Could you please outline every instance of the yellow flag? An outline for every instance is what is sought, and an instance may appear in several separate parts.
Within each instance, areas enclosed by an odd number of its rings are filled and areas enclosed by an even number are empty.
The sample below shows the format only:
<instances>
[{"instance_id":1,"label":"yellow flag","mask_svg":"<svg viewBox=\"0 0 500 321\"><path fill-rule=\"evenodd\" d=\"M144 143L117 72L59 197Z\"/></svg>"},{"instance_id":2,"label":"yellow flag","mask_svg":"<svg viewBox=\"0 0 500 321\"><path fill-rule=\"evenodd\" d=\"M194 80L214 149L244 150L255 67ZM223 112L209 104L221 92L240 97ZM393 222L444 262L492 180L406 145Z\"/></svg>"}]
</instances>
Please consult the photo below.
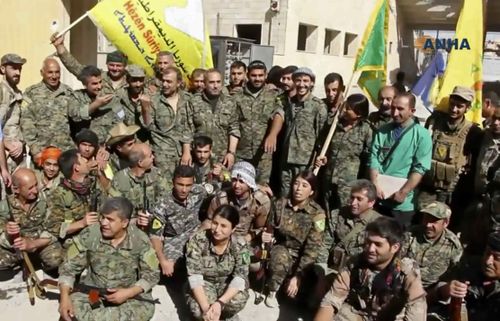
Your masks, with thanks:
<instances>
[{"instance_id":1,"label":"yellow flag","mask_svg":"<svg viewBox=\"0 0 500 321\"><path fill-rule=\"evenodd\" d=\"M472 103L472 107L466 115L466 118L476 123L480 124L482 119L481 114L482 106L481 102L482 98L482 76L483 68L482 64L483 52L483 2L476 0L464 0L463 7L459 18L457 24L455 37L456 41L456 46L451 46L452 50L448 57L448 61L443 80L441 89L436 99L435 104L438 110L444 111L448 111L448 99L455 86L463 86L472 88L475 92L475 99Z\"/></svg>"},{"instance_id":2,"label":"yellow flag","mask_svg":"<svg viewBox=\"0 0 500 321\"><path fill-rule=\"evenodd\" d=\"M170 51L173 55L177 66L185 76L190 74L195 68L213 68L211 48L207 28L205 27L202 4L202 0L103 0L89 11L89 15L94 23L117 48L128 56L129 62L143 66L149 75L153 75L153 67L158 51Z\"/></svg>"}]
</instances>

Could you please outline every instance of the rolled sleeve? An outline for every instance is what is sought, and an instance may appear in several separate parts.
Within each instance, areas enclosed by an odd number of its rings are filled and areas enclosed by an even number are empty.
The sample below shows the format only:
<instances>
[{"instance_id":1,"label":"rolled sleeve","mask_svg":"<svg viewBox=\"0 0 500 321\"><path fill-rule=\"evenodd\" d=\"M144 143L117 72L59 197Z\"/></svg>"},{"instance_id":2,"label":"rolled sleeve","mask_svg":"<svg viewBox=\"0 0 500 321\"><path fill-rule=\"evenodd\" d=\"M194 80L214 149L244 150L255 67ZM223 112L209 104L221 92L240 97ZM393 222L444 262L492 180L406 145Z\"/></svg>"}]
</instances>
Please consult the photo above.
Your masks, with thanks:
<instances>
[{"instance_id":1,"label":"rolled sleeve","mask_svg":"<svg viewBox=\"0 0 500 321\"><path fill-rule=\"evenodd\" d=\"M240 291L244 291L246 288L246 283L245 279L242 278L237 276L232 279L228 286L230 288L234 288Z\"/></svg>"},{"instance_id":2,"label":"rolled sleeve","mask_svg":"<svg viewBox=\"0 0 500 321\"><path fill-rule=\"evenodd\" d=\"M75 278L72 276L60 276L58 280L58 284L61 285L66 285L73 289L74 286Z\"/></svg>"},{"instance_id":3,"label":"rolled sleeve","mask_svg":"<svg viewBox=\"0 0 500 321\"><path fill-rule=\"evenodd\" d=\"M153 288L154 284L152 284L149 282L143 279L139 279L134 285L142 288L144 292L148 292L149 291Z\"/></svg>"},{"instance_id":4,"label":"rolled sleeve","mask_svg":"<svg viewBox=\"0 0 500 321\"><path fill-rule=\"evenodd\" d=\"M188 277L188 282L190 286L191 289L197 288L201 286L204 286L204 280L203 275L199 274L194 274L189 276Z\"/></svg>"},{"instance_id":5,"label":"rolled sleeve","mask_svg":"<svg viewBox=\"0 0 500 321\"><path fill-rule=\"evenodd\" d=\"M350 275L349 271L345 270L338 274L333 283L330 289L321 302L321 306L326 307L331 306L337 311L339 311L342 305L346 299L349 293L350 289L349 285L350 283Z\"/></svg>"}]
</instances>

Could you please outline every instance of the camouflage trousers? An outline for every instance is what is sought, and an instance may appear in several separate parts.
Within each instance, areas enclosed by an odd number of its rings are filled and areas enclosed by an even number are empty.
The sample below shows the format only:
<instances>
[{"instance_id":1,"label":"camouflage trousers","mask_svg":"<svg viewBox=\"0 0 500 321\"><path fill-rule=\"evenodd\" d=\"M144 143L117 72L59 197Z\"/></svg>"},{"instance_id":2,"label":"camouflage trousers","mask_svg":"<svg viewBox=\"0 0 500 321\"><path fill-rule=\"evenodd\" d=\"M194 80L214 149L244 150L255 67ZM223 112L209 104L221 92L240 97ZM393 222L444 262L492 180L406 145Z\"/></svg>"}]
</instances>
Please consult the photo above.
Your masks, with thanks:
<instances>
[{"instance_id":1,"label":"camouflage trousers","mask_svg":"<svg viewBox=\"0 0 500 321\"><path fill-rule=\"evenodd\" d=\"M77 292L71 293L71 297L75 315L77 320L88 321L107 321L111 320L122 321L146 321L152 319L155 309L154 303L145 302L132 299L128 300L120 305L114 305L106 306L102 304L97 308L92 309L89 302L88 294Z\"/></svg>"},{"instance_id":2,"label":"camouflage trousers","mask_svg":"<svg viewBox=\"0 0 500 321\"><path fill-rule=\"evenodd\" d=\"M238 292L229 302L228 301L225 305L221 315L221 320L230 319L242 310L245 306L248 300L249 296L248 290ZM204 286L203 286L205 294L210 304L214 303L219 297L223 295L227 288L227 284L215 284L204 280ZM196 320L203 320L203 314L199 305L192 295L192 293L189 289L189 287L186 287L188 291L187 290L186 297L187 303L191 312L193 316Z\"/></svg>"},{"instance_id":3,"label":"camouflage trousers","mask_svg":"<svg viewBox=\"0 0 500 321\"><path fill-rule=\"evenodd\" d=\"M155 156L155 164L156 166L160 171L164 177L168 185L166 188L168 190L172 189L172 185L173 175L176 167L179 165L180 159L177 155L173 156L161 155L157 155L159 156Z\"/></svg>"},{"instance_id":4,"label":"camouflage trousers","mask_svg":"<svg viewBox=\"0 0 500 321\"><path fill-rule=\"evenodd\" d=\"M290 193L293 179L302 171L307 169L306 165L291 164L287 163L284 167L281 172L281 197L286 197L291 194Z\"/></svg>"},{"instance_id":5,"label":"camouflage trousers","mask_svg":"<svg viewBox=\"0 0 500 321\"><path fill-rule=\"evenodd\" d=\"M34 252L29 254L30 259L40 262L44 271L50 271L58 268L62 262L63 258L63 250L59 242L53 242L45 247ZM20 264L21 260L14 250L13 248L6 248L2 246L0 249L0 270L10 269Z\"/></svg>"},{"instance_id":6,"label":"camouflage trousers","mask_svg":"<svg viewBox=\"0 0 500 321\"><path fill-rule=\"evenodd\" d=\"M245 161L251 163L255 167L256 171L256 180L257 184L265 185L269 185L271 176L272 166L272 154L265 153L263 150L259 150L255 156L251 159L244 158L240 158L237 160Z\"/></svg>"},{"instance_id":7,"label":"camouflage trousers","mask_svg":"<svg viewBox=\"0 0 500 321\"><path fill-rule=\"evenodd\" d=\"M293 255L285 246L281 245L274 245L270 253L270 259L268 264L268 268L270 273L270 277L268 278L267 285L269 291L278 291L286 277L291 273L293 267L296 263L298 255Z\"/></svg>"},{"instance_id":8,"label":"camouflage trousers","mask_svg":"<svg viewBox=\"0 0 500 321\"><path fill-rule=\"evenodd\" d=\"M321 247L319 251L318 256L316 260L317 265L321 266L321 267L326 269L329 260L330 254L334 240L330 233L327 228L327 230L325 230L323 239Z\"/></svg>"}]
</instances>

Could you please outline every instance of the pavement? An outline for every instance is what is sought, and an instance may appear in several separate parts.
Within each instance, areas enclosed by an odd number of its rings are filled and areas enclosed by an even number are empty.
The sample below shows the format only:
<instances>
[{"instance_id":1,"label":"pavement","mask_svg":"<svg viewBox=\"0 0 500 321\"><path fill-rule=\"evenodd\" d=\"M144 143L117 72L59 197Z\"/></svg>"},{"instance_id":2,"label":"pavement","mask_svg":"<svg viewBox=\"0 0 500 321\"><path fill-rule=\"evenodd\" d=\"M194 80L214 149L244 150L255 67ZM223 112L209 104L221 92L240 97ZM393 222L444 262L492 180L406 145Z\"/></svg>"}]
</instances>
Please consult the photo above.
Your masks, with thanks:
<instances>
[{"instance_id":1,"label":"pavement","mask_svg":"<svg viewBox=\"0 0 500 321\"><path fill-rule=\"evenodd\" d=\"M0 280L0 320L19 321L31 320L42 321L54 321L58 320L58 302L59 294L57 289L52 290L48 290L47 299L42 300L37 298L34 306L30 305L25 283L22 280L20 273L13 278L4 279ZM264 303L257 305L254 304L255 293L250 289L250 297L245 308L239 314L240 321L308 321L312 320L311 313L304 310L297 304L282 304L279 308L271 309L266 307ZM172 287L168 287L169 294L165 285L157 285L153 290L153 297L159 299L160 303L156 305L153 321L188 321L189 317L183 304L184 300L183 298L182 287L176 286ZM42 278L44 274L38 270L37 275Z\"/></svg>"}]
</instances>

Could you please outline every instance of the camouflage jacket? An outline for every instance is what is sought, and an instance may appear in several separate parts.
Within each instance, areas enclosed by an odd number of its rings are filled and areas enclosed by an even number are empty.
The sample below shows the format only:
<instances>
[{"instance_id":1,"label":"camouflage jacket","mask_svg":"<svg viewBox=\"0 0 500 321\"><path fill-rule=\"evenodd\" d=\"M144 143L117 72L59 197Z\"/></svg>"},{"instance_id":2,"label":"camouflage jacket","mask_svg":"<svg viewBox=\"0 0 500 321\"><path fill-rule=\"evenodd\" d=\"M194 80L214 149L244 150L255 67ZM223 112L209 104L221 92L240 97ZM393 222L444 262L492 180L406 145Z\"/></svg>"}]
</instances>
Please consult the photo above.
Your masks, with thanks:
<instances>
[{"instance_id":1,"label":"camouflage jacket","mask_svg":"<svg viewBox=\"0 0 500 321\"><path fill-rule=\"evenodd\" d=\"M295 274L299 274L307 267L314 264L322 245L325 226L325 214L319 205L312 200L302 208L294 210L290 200L282 198L276 204L276 213L273 219L274 231L274 236L276 240L276 244L285 246L293 257L299 261Z\"/></svg>"},{"instance_id":2,"label":"camouflage jacket","mask_svg":"<svg viewBox=\"0 0 500 321\"><path fill-rule=\"evenodd\" d=\"M116 91L114 100L110 103L117 106L111 106L111 110L118 110L123 109L125 116L123 119L126 125L136 125L142 128L135 134L140 141L145 142L149 141L150 138L149 133L143 125L141 121L141 105L140 101L135 102L131 100L131 99L126 88Z\"/></svg>"},{"instance_id":3,"label":"camouflage jacket","mask_svg":"<svg viewBox=\"0 0 500 321\"><path fill-rule=\"evenodd\" d=\"M85 66L80 63L69 51L65 51L64 53L58 56L63 64L69 72L71 72L74 76L78 78L82 70ZM126 77L123 75L122 79L113 86L113 82L109 76L108 73L103 71L101 74L102 78L102 93L107 94L111 94L127 86Z\"/></svg>"},{"instance_id":4,"label":"camouflage jacket","mask_svg":"<svg viewBox=\"0 0 500 321\"><path fill-rule=\"evenodd\" d=\"M212 106L205 93L194 95L187 106L185 124L187 125L187 129L183 139L183 143L190 143L195 135L205 135L213 139L213 153L214 157L222 159L226 152L228 145L229 136L240 138L239 116L234 101L231 97L221 94L215 103L215 106Z\"/></svg>"},{"instance_id":5,"label":"camouflage jacket","mask_svg":"<svg viewBox=\"0 0 500 321\"><path fill-rule=\"evenodd\" d=\"M237 209L240 215L239 223L236 227L234 234L243 237L249 233L254 232L264 227L271 208L271 200L265 192L258 190L250 194L248 199L247 199L242 203L234 196L234 192L221 190L217 193L212 200L208 208L207 217L211 219L216 209L222 205L228 204L231 205Z\"/></svg>"},{"instance_id":6,"label":"camouflage jacket","mask_svg":"<svg viewBox=\"0 0 500 321\"><path fill-rule=\"evenodd\" d=\"M70 224L83 218L84 218L85 214L90 211L90 195L80 195L62 184L60 184L52 193L49 197L49 204L50 214L46 221L46 225L49 232L56 237L64 240L70 237L67 233L67 230Z\"/></svg>"},{"instance_id":7,"label":"camouflage jacket","mask_svg":"<svg viewBox=\"0 0 500 321\"><path fill-rule=\"evenodd\" d=\"M99 139L99 143L103 144L106 140L110 131L114 125L120 122L128 123L129 121L126 117L127 115L121 105L117 104L112 101L106 105L102 106L91 114L89 112L89 105L95 100L90 97L85 89L81 89L73 92L72 98L70 99L69 116L75 122L80 123L80 127L86 127L95 132Z\"/></svg>"},{"instance_id":8,"label":"camouflage jacket","mask_svg":"<svg viewBox=\"0 0 500 321\"><path fill-rule=\"evenodd\" d=\"M21 91L11 88L9 84L5 80L0 82L0 123L2 127L4 139L16 141L14 140L24 141L24 139L21 130L20 123L21 109L30 103L30 100L26 97L24 97Z\"/></svg>"},{"instance_id":9,"label":"camouflage jacket","mask_svg":"<svg viewBox=\"0 0 500 321\"><path fill-rule=\"evenodd\" d=\"M475 172L475 182L474 186L476 195L480 195L486 192L488 186L493 180L495 172L500 168L500 137L495 137L491 129L486 129L482 139Z\"/></svg>"},{"instance_id":10,"label":"camouflage jacket","mask_svg":"<svg viewBox=\"0 0 500 321\"><path fill-rule=\"evenodd\" d=\"M164 95L160 92L151 97L152 102L151 115L152 122L148 125L144 124L151 134L152 145L155 152L156 161L160 164L165 162L172 158L176 159L180 158L182 151L182 136L186 126L183 122L185 118L185 112L188 101L187 96L180 90L176 112L171 106Z\"/></svg>"},{"instance_id":11,"label":"camouflage jacket","mask_svg":"<svg viewBox=\"0 0 500 321\"><path fill-rule=\"evenodd\" d=\"M392 118L390 114L388 115L383 114L379 111L375 111L371 113L370 113L368 117L368 120L374 129L375 130L377 130L382 126L391 122L392 122Z\"/></svg>"},{"instance_id":12,"label":"camouflage jacket","mask_svg":"<svg viewBox=\"0 0 500 321\"><path fill-rule=\"evenodd\" d=\"M60 83L59 88L54 91L48 88L43 81L28 88L24 94L30 98L31 103L21 110L21 126L26 143L29 148L32 155L36 155L48 146L54 146L59 148L64 151L74 147L70 134L70 127L68 117L68 112L69 106L72 96L72 91L67 85Z\"/></svg>"},{"instance_id":13,"label":"camouflage jacket","mask_svg":"<svg viewBox=\"0 0 500 321\"><path fill-rule=\"evenodd\" d=\"M146 188L146 196L149 202L150 206L157 203L163 196L167 194L166 186L168 185L165 180L164 176L160 175L158 168L152 168L150 172L146 172L143 177L137 177L132 174L130 168L126 168L115 173L111 183L111 187L109 193L111 197L121 196L125 197L132 202L136 210L145 210L144 197L144 184Z\"/></svg>"},{"instance_id":14,"label":"camouflage jacket","mask_svg":"<svg viewBox=\"0 0 500 321\"><path fill-rule=\"evenodd\" d=\"M336 277L332 286L323 299L321 306L333 307L341 316L344 311L355 314L360 320L370 320L391 321L395 320L418 321L425 320L427 307L424 290L421 283L418 264L411 259L407 258L400 259L395 258L391 264L381 271L370 269L369 265L364 261L363 254L351 258L346 266Z\"/></svg>"},{"instance_id":15,"label":"camouflage jacket","mask_svg":"<svg viewBox=\"0 0 500 321\"><path fill-rule=\"evenodd\" d=\"M368 162L372 139L372 130L369 124L363 121L356 125L348 131L345 131L344 126L339 122L332 139L329 149L328 164L328 175L332 184L347 186L353 180L357 178L363 178L367 177L368 171Z\"/></svg>"},{"instance_id":16,"label":"camouflage jacket","mask_svg":"<svg viewBox=\"0 0 500 321\"><path fill-rule=\"evenodd\" d=\"M447 229L443 233L437 240L433 241L427 240L425 236L425 228L421 225L411 228L402 247L401 251L406 257L410 257L419 264L421 272L421 278L424 288L428 289L432 286L436 285L444 274L458 264L462 255L463 249L459 239L454 233Z\"/></svg>"},{"instance_id":17,"label":"camouflage jacket","mask_svg":"<svg viewBox=\"0 0 500 321\"><path fill-rule=\"evenodd\" d=\"M39 191L42 192L49 198L53 191L58 187L63 176L59 171L58 175L51 181L51 186L47 186L45 182L45 176L42 170L38 170L34 172L37 178L38 186Z\"/></svg>"},{"instance_id":18,"label":"camouflage jacket","mask_svg":"<svg viewBox=\"0 0 500 321\"><path fill-rule=\"evenodd\" d=\"M87 269L88 273L80 279L80 283L101 288L127 288L135 286L141 287L144 291L143 298L151 298L150 290L159 282L159 264L154 251L147 236L134 225L128 225L126 238L118 245L114 247L109 240L102 237L99 224L95 224L83 230L75 239L67 251L64 262L59 269L59 283L73 287L77 276Z\"/></svg>"},{"instance_id":19,"label":"camouflage jacket","mask_svg":"<svg viewBox=\"0 0 500 321\"><path fill-rule=\"evenodd\" d=\"M313 153L320 148L324 138L326 128L327 116L327 108L322 100L310 94L304 102L297 102L294 96L288 103L284 99L277 100L277 106L273 114L278 114L282 116L284 120L285 141L283 147L285 152L282 157L286 156L285 162L290 164L303 165L309 165L312 161ZM281 104L285 101L285 105Z\"/></svg>"},{"instance_id":20,"label":"camouflage jacket","mask_svg":"<svg viewBox=\"0 0 500 321\"><path fill-rule=\"evenodd\" d=\"M199 218L200 210L207 196L205 189L200 185L194 185L186 201L181 203L170 193L166 195L151 208L150 213L154 216L152 224L151 233L153 237L164 238L164 253L168 259L176 260L184 255L184 247L189 238L195 233L196 229L200 226L200 222Z\"/></svg>"},{"instance_id":21,"label":"camouflage jacket","mask_svg":"<svg viewBox=\"0 0 500 321\"><path fill-rule=\"evenodd\" d=\"M45 224L48 214L47 200L44 194L40 192L37 200L33 203L28 211L24 210L14 195L8 195L7 198L0 202L0 245L7 245L9 241L5 231L5 227L8 221L10 221L11 215L18 224L20 228L20 236L33 239L46 238L56 240L47 230Z\"/></svg>"},{"instance_id":22,"label":"camouflage jacket","mask_svg":"<svg viewBox=\"0 0 500 321\"><path fill-rule=\"evenodd\" d=\"M212 284L218 287L239 283L244 288L248 288L248 278L250 259L250 250L245 240L235 236L231 237L229 245L221 256L216 253L211 238L211 234L210 230L200 230L188 242L186 248L186 264L189 282L192 289L197 284L202 285L204 281Z\"/></svg>"},{"instance_id":23,"label":"camouflage jacket","mask_svg":"<svg viewBox=\"0 0 500 321\"><path fill-rule=\"evenodd\" d=\"M364 230L367 225L381 216L380 214L372 209L368 210L359 217L354 217L351 213L349 206L345 206L340 209L333 210L327 219L328 224L327 226L329 235L331 235L333 239L332 248L338 247L344 250L348 256L351 256L359 254L363 251L365 236ZM352 231L358 231L354 235L350 234Z\"/></svg>"},{"instance_id":24,"label":"camouflage jacket","mask_svg":"<svg viewBox=\"0 0 500 321\"><path fill-rule=\"evenodd\" d=\"M246 159L252 159L256 155L258 150L262 147L262 143L267 133L268 125L275 107L275 103L277 95L276 91L266 88L262 88L255 97L249 90L246 85L241 91L232 97L236 104L240 119L240 138L237 151L238 157Z\"/></svg>"}]
</instances>

